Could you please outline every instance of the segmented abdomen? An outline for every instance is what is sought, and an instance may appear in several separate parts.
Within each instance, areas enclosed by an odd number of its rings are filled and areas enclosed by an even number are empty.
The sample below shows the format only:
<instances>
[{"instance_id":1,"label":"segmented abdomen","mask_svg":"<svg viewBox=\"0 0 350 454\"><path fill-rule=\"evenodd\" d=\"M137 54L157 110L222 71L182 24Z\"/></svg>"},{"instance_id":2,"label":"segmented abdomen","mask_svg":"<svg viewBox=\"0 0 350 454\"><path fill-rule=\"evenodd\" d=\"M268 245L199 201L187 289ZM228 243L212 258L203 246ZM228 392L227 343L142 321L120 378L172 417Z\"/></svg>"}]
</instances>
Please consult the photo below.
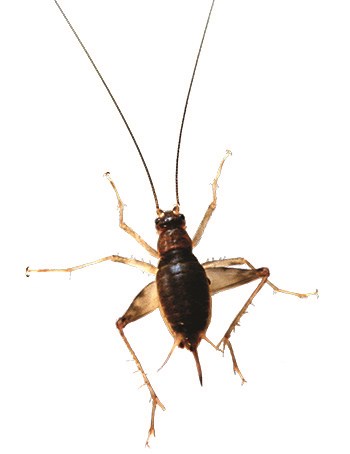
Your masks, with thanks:
<instances>
[{"instance_id":1,"label":"segmented abdomen","mask_svg":"<svg viewBox=\"0 0 350 454\"><path fill-rule=\"evenodd\" d=\"M158 266L159 270L156 277L158 292L160 300L160 309L163 317L166 323L173 334L181 334L185 342L180 347L194 348L199 344L201 334L205 333L210 321L211 311L211 299L209 291L209 284L205 271L191 251L182 249L170 251L163 257Z\"/></svg>"}]
</instances>

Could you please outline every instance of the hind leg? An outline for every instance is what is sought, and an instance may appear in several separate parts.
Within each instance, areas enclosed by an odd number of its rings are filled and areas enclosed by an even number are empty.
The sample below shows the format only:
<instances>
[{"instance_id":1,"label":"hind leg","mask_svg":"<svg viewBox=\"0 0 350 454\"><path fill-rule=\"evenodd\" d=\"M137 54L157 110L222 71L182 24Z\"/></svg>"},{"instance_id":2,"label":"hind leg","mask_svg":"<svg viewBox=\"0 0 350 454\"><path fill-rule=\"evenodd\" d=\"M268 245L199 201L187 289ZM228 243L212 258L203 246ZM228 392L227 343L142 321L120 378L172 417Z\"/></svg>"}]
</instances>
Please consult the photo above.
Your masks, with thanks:
<instances>
[{"instance_id":1,"label":"hind leg","mask_svg":"<svg viewBox=\"0 0 350 454\"><path fill-rule=\"evenodd\" d=\"M238 265L245 265L253 270L257 270L249 261L244 258L233 258L231 259L224 259L209 261L203 264L204 268L208 268L227 267ZM288 294L302 298L306 298L313 295L318 296L318 290L314 291L315 292L303 293L294 292L287 290L281 289L268 280L265 282L276 292Z\"/></svg>"},{"instance_id":2,"label":"hind leg","mask_svg":"<svg viewBox=\"0 0 350 454\"><path fill-rule=\"evenodd\" d=\"M117 328L138 369L142 376L143 380L149 391L152 402L151 421L146 442L146 446L149 446L149 440L151 436L155 436L155 412L158 405L162 410L166 409L159 399L152 386L139 360L124 333L124 329L126 325L137 320L155 310L159 305L159 300L155 281L145 287L137 296L123 316L118 319L116 323Z\"/></svg>"}]
</instances>

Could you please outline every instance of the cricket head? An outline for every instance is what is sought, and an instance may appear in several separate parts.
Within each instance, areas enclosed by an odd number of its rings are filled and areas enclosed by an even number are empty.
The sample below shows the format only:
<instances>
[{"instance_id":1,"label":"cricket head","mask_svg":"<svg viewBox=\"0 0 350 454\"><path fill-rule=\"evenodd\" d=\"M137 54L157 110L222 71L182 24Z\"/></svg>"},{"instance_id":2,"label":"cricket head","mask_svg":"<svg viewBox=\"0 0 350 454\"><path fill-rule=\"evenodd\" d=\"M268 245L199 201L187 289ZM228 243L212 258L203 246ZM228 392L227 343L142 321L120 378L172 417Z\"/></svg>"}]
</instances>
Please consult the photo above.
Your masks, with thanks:
<instances>
[{"instance_id":1,"label":"cricket head","mask_svg":"<svg viewBox=\"0 0 350 454\"><path fill-rule=\"evenodd\" d=\"M157 247L160 257L163 258L168 251L183 249L192 250L192 241L186 230L186 224L184 215L180 213L176 206L173 210L161 212L155 221L156 230L159 236Z\"/></svg>"},{"instance_id":2,"label":"cricket head","mask_svg":"<svg viewBox=\"0 0 350 454\"><path fill-rule=\"evenodd\" d=\"M159 234L167 230L180 229L186 230L185 216L179 212L178 206L175 206L173 210L167 211L158 210L158 216L155 221L156 230Z\"/></svg>"}]
</instances>

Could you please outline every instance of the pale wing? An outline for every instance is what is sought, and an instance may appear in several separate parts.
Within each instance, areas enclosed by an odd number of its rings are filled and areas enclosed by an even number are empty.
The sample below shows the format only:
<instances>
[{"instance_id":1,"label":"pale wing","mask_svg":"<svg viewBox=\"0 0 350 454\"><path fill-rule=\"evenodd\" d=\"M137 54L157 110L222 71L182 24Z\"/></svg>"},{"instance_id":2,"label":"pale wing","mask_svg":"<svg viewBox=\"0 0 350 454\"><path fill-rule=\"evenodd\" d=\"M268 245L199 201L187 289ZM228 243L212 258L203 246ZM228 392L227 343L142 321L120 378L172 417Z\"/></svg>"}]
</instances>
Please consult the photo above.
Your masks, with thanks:
<instances>
[{"instance_id":1,"label":"pale wing","mask_svg":"<svg viewBox=\"0 0 350 454\"><path fill-rule=\"evenodd\" d=\"M223 267L215 267L211 268L205 268L206 274L210 282L209 286L211 295L213 295L219 292L223 291L246 284L255 280L261 278L260 270L252 269L246 269Z\"/></svg>"},{"instance_id":2,"label":"pale wing","mask_svg":"<svg viewBox=\"0 0 350 454\"><path fill-rule=\"evenodd\" d=\"M135 298L125 313L121 318L124 324L124 326L129 323L133 322L147 315L159 307L159 300L157 288L155 280L145 287L141 291Z\"/></svg>"}]
</instances>

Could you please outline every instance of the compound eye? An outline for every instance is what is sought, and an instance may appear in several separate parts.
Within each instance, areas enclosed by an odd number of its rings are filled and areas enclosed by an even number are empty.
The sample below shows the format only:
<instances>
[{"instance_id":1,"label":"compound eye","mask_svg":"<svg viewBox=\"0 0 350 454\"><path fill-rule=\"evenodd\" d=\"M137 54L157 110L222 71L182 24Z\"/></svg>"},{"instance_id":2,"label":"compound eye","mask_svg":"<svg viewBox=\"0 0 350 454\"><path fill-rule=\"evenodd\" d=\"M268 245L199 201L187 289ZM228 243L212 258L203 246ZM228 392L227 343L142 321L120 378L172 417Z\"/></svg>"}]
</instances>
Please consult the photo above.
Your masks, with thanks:
<instances>
[{"instance_id":1,"label":"compound eye","mask_svg":"<svg viewBox=\"0 0 350 454\"><path fill-rule=\"evenodd\" d=\"M178 224L180 225L184 225L185 223L185 216L183 214L179 214L177 220Z\"/></svg>"},{"instance_id":2,"label":"compound eye","mask_svg":"<svg viewBox=\"0 0 350 454\"><path fill-rule=\"evenodd\" d=\"M156 227L165 228L167 225L166 219L165 221L163 217L160 217L155 220Z\"/></svg>"}]
</instances>

